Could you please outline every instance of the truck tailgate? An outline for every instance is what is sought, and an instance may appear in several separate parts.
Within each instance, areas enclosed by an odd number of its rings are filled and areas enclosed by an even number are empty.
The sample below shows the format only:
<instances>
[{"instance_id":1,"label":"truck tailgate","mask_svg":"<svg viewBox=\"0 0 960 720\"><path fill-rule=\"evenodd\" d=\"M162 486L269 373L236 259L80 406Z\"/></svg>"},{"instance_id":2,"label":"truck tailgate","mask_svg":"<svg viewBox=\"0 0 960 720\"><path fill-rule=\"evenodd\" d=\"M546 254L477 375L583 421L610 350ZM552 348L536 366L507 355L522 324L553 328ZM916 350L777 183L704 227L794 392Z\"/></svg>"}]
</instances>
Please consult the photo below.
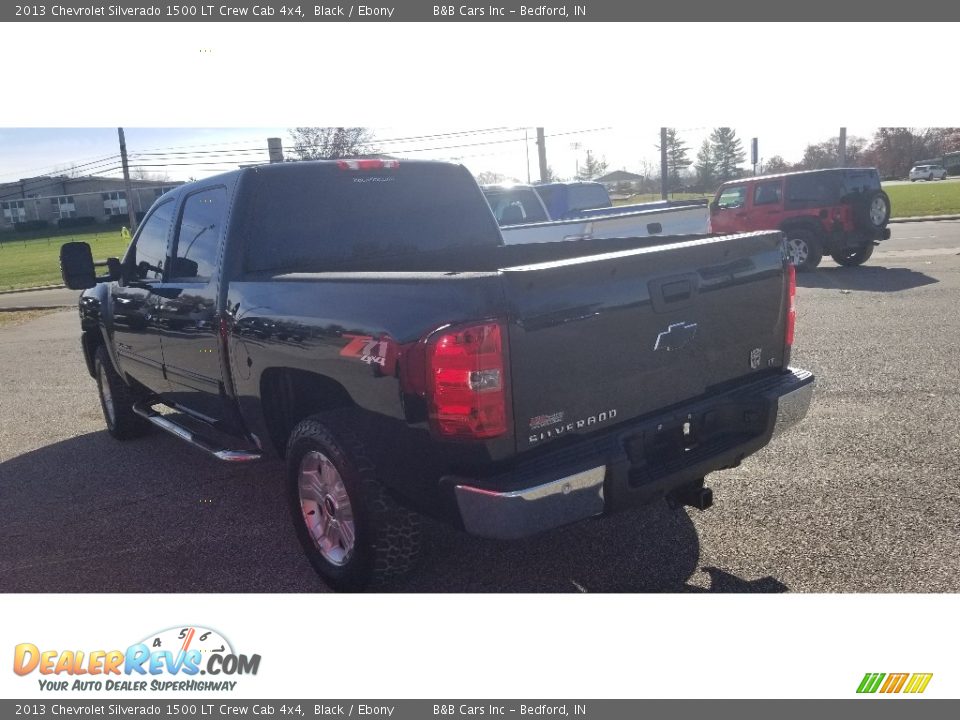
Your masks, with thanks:
<instances>
[{"instance_id":1,"label":"truck tailgate","mask_svg":"<svg viewBox=\"0 0 960 720\"><path fill-rule=\"evenodd\" d=\"M537 447L567 434L587 433L701 396L714 388L785 364L786 274L779 231L677 241L647 248L509 268L502 270L505 294L511 318L509 338L513 410L518 452Z\"/></svg>"}]
</instances>

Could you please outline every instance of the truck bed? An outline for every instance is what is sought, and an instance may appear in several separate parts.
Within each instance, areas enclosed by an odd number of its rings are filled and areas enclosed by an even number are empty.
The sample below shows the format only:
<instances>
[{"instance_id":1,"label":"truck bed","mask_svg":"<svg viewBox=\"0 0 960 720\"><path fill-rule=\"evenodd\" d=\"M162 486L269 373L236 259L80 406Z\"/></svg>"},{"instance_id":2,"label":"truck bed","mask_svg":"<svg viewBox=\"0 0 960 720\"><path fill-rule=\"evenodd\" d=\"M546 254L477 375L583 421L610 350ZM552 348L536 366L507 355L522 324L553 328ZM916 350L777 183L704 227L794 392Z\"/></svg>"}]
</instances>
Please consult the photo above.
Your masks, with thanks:
<instances>
[{"instance_id":1,"label":"truck bed","mask_svg":"<svg viewBox=\"0 0 960 720\"><path fill-rule=\"evenodd\" d=\"M370 367L344 361L342 334L392 338L401 348L444 324L501 317L507 324L514 433L509 450L520 453L550 441L572 424L572 434L589 434L600 424L621 422L688 400L750 375L785 367L785 272L779 232L736 235L601 239L588 241L479 248L454 252L419 253L339 265L324 271L260 274L232 282L230 303L239 303L238 327L299 327L281 334L301 341L278 343L270 335L248 334L231 357L240 389L257 378L250 367L284 365L327 374L345 387L362 407L403 419L398 392L385 393L380 383L370 383Z\"/></svg>"}]
</instances>

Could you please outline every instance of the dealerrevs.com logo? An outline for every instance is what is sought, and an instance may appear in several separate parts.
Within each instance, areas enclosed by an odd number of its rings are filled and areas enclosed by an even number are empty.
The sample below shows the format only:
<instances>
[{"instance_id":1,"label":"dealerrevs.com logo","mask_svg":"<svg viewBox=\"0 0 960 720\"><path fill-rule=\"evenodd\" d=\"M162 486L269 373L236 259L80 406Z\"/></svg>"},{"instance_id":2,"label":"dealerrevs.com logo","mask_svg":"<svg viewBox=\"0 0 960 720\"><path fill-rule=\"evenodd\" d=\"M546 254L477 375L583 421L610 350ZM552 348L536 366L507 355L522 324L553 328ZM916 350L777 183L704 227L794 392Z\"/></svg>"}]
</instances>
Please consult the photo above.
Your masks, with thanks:
<instances>
[{"instance_id":1,"label":"dealerrevs.com logo","mask_svg":"<svg viewBox=\"0 0 960 720\"><path fill-rule=\"evenodd\" d=\"M871 694L875 693L886 694L923 694L934 675L930 673L868 673L864 675L856 691L859 694Z\"/></svg>"},{"instance_id":2,"label":"dealerrevs.com logo","mask_svg":"<svg viewBox=\"0 0 960 720\"><path fill-rule=\"evenodd\" d=\"M238 684L237 676L257 675L261 659L259 654L237 654L227 639L215 630L197 626L166 628L122 649L67 650L43 649L32 643L21 643L15 646L13 669L17 675L25 677L35 675L40 689L46 691L105 691L128 692L159 691L233 691Z\"/></svg>"}]
</instances>

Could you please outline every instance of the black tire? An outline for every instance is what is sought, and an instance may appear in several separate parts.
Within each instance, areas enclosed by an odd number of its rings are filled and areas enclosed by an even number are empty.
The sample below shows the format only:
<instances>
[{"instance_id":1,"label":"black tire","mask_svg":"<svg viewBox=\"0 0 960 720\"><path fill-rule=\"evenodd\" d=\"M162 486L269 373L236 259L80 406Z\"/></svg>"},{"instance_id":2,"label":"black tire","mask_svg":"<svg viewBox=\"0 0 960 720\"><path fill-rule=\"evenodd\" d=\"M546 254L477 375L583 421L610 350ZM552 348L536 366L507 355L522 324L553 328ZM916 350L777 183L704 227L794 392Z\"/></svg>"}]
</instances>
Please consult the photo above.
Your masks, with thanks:
<instances>
[{"instance_id":1,"label":"black tire","mask_svg":"<svg viewBox=\"0 0 960 720\"><path fill-rule=\"evenodd\" d=\"M848 267L859 266L869 260L873 253L875 246L871 243L857 249L844 252L833 253L831 257L840 265Z\"/></svg>"},{"instance_id":2,"label":"black tire","mask_svg":"<svg viewBox=\"0 0 960 720\"><path fill-rule=\"evenodd\" d=\"M366 449L354 430L353 413L348 411L315 415L300 422L292 432L287 445L287 479L289 507L299 540L312 566L332 589L351 592L384 587L408 573L415 563L421 547L420 516L396 503L376 478L374 466ZM328 514L328 502L317 503L309 511L310 501L301 501L301 463L308 464L318 454L333 466L349 501L348 509L352 523L353 542L348 552L345 542L336 549L343 557L334 559L324 552L308 526L308 516L320 518L320 512L331 525L343 508L334 503L334 511ZM337 531L342 540L342 530Z\"/></svg>"},{"instance_id":3,"label":"black tire","mask_svg":"<svg viewBox=\"0 0 960 720\"><path fill-rule=\"evenodd\" d=\"M117 440L128 440L143 436L151 429L150 423L133 412L133 406L139 399L136 393L116 372L105 346L101 344L97 346L94 358L94 367L101 407L108 432Z\"/></svg>"},{"instance_id":4,"label":"black tire","mask_svg":"<svg viewBox=\"0 0 960 720\"><path fill-rule=\"evenodd\" d=\"M855 222L858 227L869 232L879 231L886 227L890 218L891 204L888 196L883 190L876 190L867 194L856 202L854 209ZM875 202L878 203L878 213L874 215L873 210Z\"/></svg>"},{"instance_id":5,"label":"black tire","mask_svg":"<svg viewBox=\"0 0 960 720\"><path fill-rule=\"evenodd\" d=\"M805 272L814 270L821 262L823 254L822 244L816 233L807 227L795 227L784 231L785 241L787 248L788 259L798 272Z\"/></svg>"}]
</instances>

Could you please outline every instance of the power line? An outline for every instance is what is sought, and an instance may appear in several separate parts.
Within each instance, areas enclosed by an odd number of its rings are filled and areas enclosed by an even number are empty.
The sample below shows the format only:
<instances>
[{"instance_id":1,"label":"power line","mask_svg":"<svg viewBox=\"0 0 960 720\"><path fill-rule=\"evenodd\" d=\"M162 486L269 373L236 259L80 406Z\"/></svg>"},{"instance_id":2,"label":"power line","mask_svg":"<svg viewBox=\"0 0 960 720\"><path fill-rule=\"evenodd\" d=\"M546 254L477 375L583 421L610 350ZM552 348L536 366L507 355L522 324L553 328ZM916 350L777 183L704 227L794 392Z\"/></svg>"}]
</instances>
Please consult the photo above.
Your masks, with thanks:
<instances>
[{"instance_id":1,"label":"power line","mask_svg":"<svg viewBox=\"0 0 960 720\"><path fill-rule=\"evenodd\" d=\"M111 160L119 158L119 153L99 158L90 162L78 165L71 163L61 163L45 166L26 171L15 171L21 176L10 182L15 182L21 179L26 179L22 173L27 172L37 172L43 169L48 169L52 172L56 172L59 168L67 171L72 172L85 167L98 164L104 161ZM63 165L67 165L66 169ZM13 173L9 175L12 177Z\"/></svg>"}]
</instances>

